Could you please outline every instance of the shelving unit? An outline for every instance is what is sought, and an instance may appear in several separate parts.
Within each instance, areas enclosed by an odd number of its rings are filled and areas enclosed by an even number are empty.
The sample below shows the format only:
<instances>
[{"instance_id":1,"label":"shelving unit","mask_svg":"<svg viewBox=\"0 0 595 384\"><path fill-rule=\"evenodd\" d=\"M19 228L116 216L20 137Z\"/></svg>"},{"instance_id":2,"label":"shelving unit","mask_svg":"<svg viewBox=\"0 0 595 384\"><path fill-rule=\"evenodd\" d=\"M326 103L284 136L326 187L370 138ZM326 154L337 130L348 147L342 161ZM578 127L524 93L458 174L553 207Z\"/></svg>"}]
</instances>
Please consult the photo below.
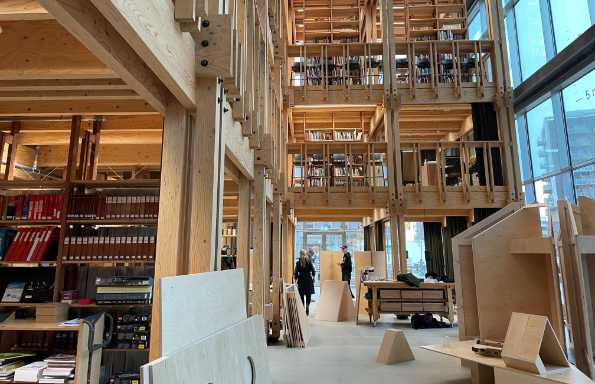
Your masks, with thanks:
<instances>
[{"instance_id":1,"label":"shelving unit","mask_svg":"<svg viewBox=\"0 0 595 384\"><path fill-rule=\"evenodd\" d=\"M58 228L59 234L55 249L40 262L0 261L0 271L11 268L11 275L4 274L0 282L0 299L3 294L4 285L14 277L29 276L47 281L52 287L49 302L60 303L62 290L78 290L81 297L94 299L95 287L95 276L118 275L153 276L154 272L158 198L160 183L159 179L110 180L91 180L98 173L92 171L91 144L99 145L99 134L92 140L74 140L76 136L88 139L90 131L83 131L73 118L67 162L63 169L58 170L57 175L62 180L38 181L24 181L18 180L0 181L0 194L6 196L25 194L31 195L48 193L61 195L64 207L58 220L8 220L5 215L6 206L1 206L0 228L12 228L54 226ZM64 257L68 251L68 239L73 236L85 234L87 240L99 232L120 231L130 232L135 230L153 232L151 243L137 243L131 235L119 236L120 244L126 244L127 248L119 248L111 255L117 259L91 259L92 251L99 251L99 241L89 241L79 245L88 259L68 260ZM130 314L148 317L150 323L152 304L83 304L75 303L69 305L70 317L83 317L107 311L114 316L120 314ZM89 202L101 194L100 200L111 194L118 196L151 196L151 200L127 198L116 201L116 212L108 217L102 212L93 212L99 205L74 207L75 196L89 196ZM148 362L148 347L149 327L147 331L146 349L120 348L110 348L104 352L108 367L107 372L111 371L111 366L118 367L108 356L143 351L141 358L135 357L130 359L133 368L138 369L134 362ZM153 244L151 255L146 254L144 259L134 257L132 253L122 254L117 252L139 250L136 245ZM36 303L0 303L0 308L13 309L33 308ZM15 322L12 328L34 332L39 325ZM97 373L90 383L97 383L99 379L99 365L102 358L96 357ZM68 326L67 331L82 332L84 325L79 328ZM44 327L44 331L53 332L63 329ZM87 378L79 379L78 366L76 382L85 383ZM104 337L101 330L98 341ZM0 331L9 330L5 325ZM116 258L127 255L128 259ZM134 202L130 208L124 206ZM9 200L3 199L4 204Z\"/></svg>"}]
</instances>

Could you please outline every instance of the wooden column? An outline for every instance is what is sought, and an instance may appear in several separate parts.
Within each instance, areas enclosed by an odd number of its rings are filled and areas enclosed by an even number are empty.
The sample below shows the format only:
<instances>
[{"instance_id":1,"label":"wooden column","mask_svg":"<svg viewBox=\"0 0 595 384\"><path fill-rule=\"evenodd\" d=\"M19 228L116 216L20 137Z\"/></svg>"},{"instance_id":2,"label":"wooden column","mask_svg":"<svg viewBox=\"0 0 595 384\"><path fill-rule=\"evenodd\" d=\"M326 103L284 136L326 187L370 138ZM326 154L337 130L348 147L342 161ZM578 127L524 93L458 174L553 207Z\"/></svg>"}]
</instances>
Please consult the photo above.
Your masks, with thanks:
<instances>
[{"instance_id":1,"label":"wooden column","mask_svg":"<svg viewBox=\"0 0 595 384\"><path fill-rule=\"evenodd\" d=\"M250 215L251 201L251 188L250 181L242 175L239 180L238 214L237 241L237 267L244 269L245 282L246 286L246 303L249 308L250 267L250 235L251 231L250 224L251 219Z\"/></svg>"},{"instance_id":2,"label":"wooden column","mask_svg":"<svg viewBox=\"0 0 595 384\"><path fill-rule=\"evenodd\" d=\"M164 122L162 154L159 209L153 297L152 316L152 329L160 330L160 278L186 273L187 245L189 229L187 215L188 187L189 148L192 125L192 120L188 112L178 103L167 106ZM153 360L161 356L161 344L160 333L156 331L152 334L150 342L150 354L149 359Z\"/></svg>"},{"instance_id":3,"label":"wooden column","mask_svg":"<svg viewBox=\"0 0 595 384\"><path fill-rule=\"evenodd\" d=\"M288 210L285 206L283 213L283 241L285 245L283 249L284 253L283 258L283 279L285 283L293 283L293 268L294 228L293 224L290 219Z\"/></svg>"},{"instance_id":4,"label":"wooden column","mask_svg":"<svg viewBox=\"0 0 595 384\"><path fill-rule=\"evenodd\" d=\"M222 231L224 154L223 138L221 126L222 102L223 97L220 84L217 79L201 78L197 80L196 100L199 100L195 116L195 128L191 139L192 147L192 167L190 171L191 189L191 212L190 225L191 231L189 253L189 273L196 273L212 271L217 268L216 262L220 259L220 250L222 242Z\"/></svg>"},{"instance_id":5,"label":"wooden column","mask_svg":"<svg viewBox=\"0 0 595 384\"><path fill-rule=\"evenodd\" d=\"M282 280L281 276L282 250L282 235L281 231L282 227L282 206L280 194L275 193L273 199L273 206L272 213L273 217L272 240L272 309L273 313L272 326L272 337L277 340L280 336L281 324L280 320L281 283Z\"/></svg>"},{"instance_id":6,"label":"wooden column","mask_svg":"<svg viewBox=\"0 0 595 384\"><path fill-rule=\"evenodd\" d=\"M9 144L6 164L6 168L4 176L4 180L8 180L10 181L14 179L14 174L15 162L17 150L19 133L21 128L21 121L13 121L11 129L11 140Z\"/></svg>"},{"instance_id":7,"label":"wooden column","mask_svg":"<svg viewBox=\"0 0 595 384\"><path fill-rule=\"evenodd\" d=\"M404 215L398 215L398 247L399 253L400 273L408 273L407 260L406 245L405 224L405 220ZM395 276L396 279L396 275Z\"/></svg>"},{"instance_id":8,"label":"wooden column","mask_svg":"<svg viewBox=\"0 0 595 384\"><path fill-rule=\"evenodd\" d=\"M255 165L254 198L255 206L253 218L253 238L252 242L253 250L253 262L252 264L253 270L251 315L259 314L264 315L265 295L265 286L268 290L268 285L265 284L265 277L264 262L266 246L266 226L268 222L266 215L266 198L265 189L266 185L265 172L265 167L262 165Z\"/></svg>"},{"instance_id":9,"label":"wooden column","mask_svg":"<svg viewBox=\"0 0 595 384\"><path fill-rule=\"evenodd\" d=\"M88 179L92 180L96 180L97 176L97 171L100 153L100 137L102 121L96 118L93 122L92 132L93 136L92 145L91 143L90 163L88 177Z\"/></svg>"}]
</instances>

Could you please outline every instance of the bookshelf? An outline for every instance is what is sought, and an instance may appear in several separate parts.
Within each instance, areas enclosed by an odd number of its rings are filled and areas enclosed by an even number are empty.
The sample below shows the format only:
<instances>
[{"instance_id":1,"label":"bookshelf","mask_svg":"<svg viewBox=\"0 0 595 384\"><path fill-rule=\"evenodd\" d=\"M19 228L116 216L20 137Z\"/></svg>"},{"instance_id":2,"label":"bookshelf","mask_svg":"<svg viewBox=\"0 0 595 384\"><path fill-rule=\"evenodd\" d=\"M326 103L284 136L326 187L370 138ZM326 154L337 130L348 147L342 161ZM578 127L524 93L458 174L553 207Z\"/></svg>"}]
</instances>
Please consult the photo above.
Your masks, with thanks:
<instances>
[{"instance_id":1,"label":"bookshelf","mask_svg":"<svg viewBox=\"0 0 595 384\"><path fill-rule=\"evenodd\" d=\"M123 370L139 370L140 366L148 361L152 303L95 303L95 278L100 277L119 276L146 277L151 279L154 275L156 234L158 218L160 179L96 180L97 172L91 170L93 162L86 154L85 141L73 140L76 135L82 136L81 127L76 128L73 123L67 164L56 172L57 180L18 180L0 181L0 231L37 230L54 227L55 235L50 248L41 256L41 260L7 260L0 256L0 299L10 281L42 281L49 289L43 300L23 299L19 302L0 302L0 308L13 309L31 309L36 304L61 302L63 292L78 292L78 297L90 299L89 304L78 303L76 297L69 306L70 318L90 316L105 312L116 319L125 316L142 319L143 333L115 331L114 338L118 340L101 355L106 374L105 380ZM29 201L41 201L33 216L28 212L15 214L17 197L29 195ZM121 326L135 329L127 319ZM125 339L131 333L139 340ZM41 200L36 196L51 196ZM159 177L146 172L149 177ZM24 206L23 197L19 207ZM99 145L99 135L95 143ZM104 177L110 173L99 174Z\"/></svg>"},{"instance_id":2,"label":"bookshelf","mask_svg":"<svg viewBox=\"0 0 595 384\"><path fill-rule=\"evenodd\" d=\"M467 37L467 10L465 0L403 0L395 2L394 15L395 28L394 29L394 36L397 41L432 41L455 40L465 40Z\"/></svg>"}]
</instances>

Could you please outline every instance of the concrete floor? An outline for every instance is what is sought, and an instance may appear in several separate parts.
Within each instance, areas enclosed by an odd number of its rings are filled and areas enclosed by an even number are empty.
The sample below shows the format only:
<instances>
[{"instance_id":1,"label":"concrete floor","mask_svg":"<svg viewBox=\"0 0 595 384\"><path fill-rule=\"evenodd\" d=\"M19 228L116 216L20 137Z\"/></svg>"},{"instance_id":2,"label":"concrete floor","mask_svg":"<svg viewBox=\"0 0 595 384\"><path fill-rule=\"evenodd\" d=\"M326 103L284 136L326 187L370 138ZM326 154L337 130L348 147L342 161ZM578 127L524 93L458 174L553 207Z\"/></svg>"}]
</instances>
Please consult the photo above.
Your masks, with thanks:
<instances>
[{"instance_id":1,"label":"concrete floor","mask_svg":"<svg viewBox=\"0 0 595 384\"><path fill-rule=\"evenodd\" d=\"M397 322L394 316L384 315L375 328L368 324L367 318L357 326L352 322L337 323L316 321L311 314L310 325L312 336L309 346L304 349L289 349L282 343L269 347L269 360L274 384L304 383L309 384L347 384L351 383L366 384L394 383L421 384L467 384L471 383L469 370L461 368L459 360L441 355L418 348L419 346L443 343L445 336L455 340L457 336L457 328L424 330L412 330L409 322L401 321ZM375 361L384 331L389 328L396 328L404 331L416 357L414 361L388 366L377 364Z\"/></svg>"}]
</instances>

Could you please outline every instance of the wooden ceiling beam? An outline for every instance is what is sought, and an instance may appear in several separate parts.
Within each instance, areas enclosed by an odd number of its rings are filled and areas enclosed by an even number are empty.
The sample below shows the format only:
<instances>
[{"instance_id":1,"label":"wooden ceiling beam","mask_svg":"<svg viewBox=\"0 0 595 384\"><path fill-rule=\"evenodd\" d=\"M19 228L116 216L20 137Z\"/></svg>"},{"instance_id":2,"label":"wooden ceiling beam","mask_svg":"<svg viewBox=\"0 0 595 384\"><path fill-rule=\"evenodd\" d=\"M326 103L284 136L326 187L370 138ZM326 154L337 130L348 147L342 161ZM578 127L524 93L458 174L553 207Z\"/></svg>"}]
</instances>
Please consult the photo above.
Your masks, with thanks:
<instances>
[{"instance_id":1,"label":"wooden ceiling beam","mask_svg":"<svg viewBox=\"0 0 595 384\"><path fill-rule=\"evenodd\" d=\"M107 78L105 79L55 79L13 80L0 80L0 91L60 91L83 90L87 91L106 90L128 90L131 88L120 79L116 78Z\"/></svg>"},{"instance_id":2,"label":"wooden ceiling beam","mask_svg":"<svg viewBox=\"0 0 595 384\"><path fill-rule=\"evenodd\" d=\"M132 131L149 132L151 131L162 132L163 126L163 118L159 115L114 116L102 116L102 138L104 133L112 130L132 132ZM69 133L71 129L71 116L35 117L36 118L19 116L17 117L0 118L0 130L9 131L11 128L12 121L19 121L21 125L20 133L41 131L46 132L64 132ZM92 121L96 116L89 116L81 122L82 128L88 130L92 130Z\"/></svg>"},{"instance_id":3,"label":"wooden ceiling beam","mask_svg":"<svg viewBox=\"0 0 595 384\"><path fill-rule=\"evenodd\" d=\"M40 0L41 4L71 33L75 36L104 63L110 68L134 90L146 100L154 109L163 114L167 104L172 98L171 94L154 72L150 69L141 57L133 51L126 41L103 15L92 5L88 1L82 2L71 0Z\"/></svg>"},{"instance_id":4,"label":"wooden ceiling beam","mask_svg":"<svg viewBox=\"0 0 595 384\"><path fill-rule=\"evenodd\" d=\"M0 116L44 116L79 115L124 115L147 114L154 114L158 112L146 102L142 100L119 100L115 101L109 100L45 100L36 102L22 101L0 102Z\"/></svg>"},{"instance_id":5,"label":"wooden ceiling beam","mask_svg":"<svg viewBox=\"0 0 595 384\"><path fill-rule=\"evenodd\" d=\"M103 145L101 148L101 154L99 158L99 166L160 166L161 162L161 144L153 144L141 145L133 144L131 145ZM41 146L39 150L38 161L37 160L38 167L64 167L67 161L68 149L68 145L58 146Z\"/></svg>"},{"instance_id":6,"label":"wooden ceiling beam","mask_svg":"<svg viewBox=\"0 0 595 384\"><path fill-rule=\"evenodd\" d=\"M43 20L52 19L52 16L35 0L2 0L0 3L0 21L29 20Z\"/></svg>"},{"instance_id":7,"label":"wooden ceiling beam","mask_svg":"<svg viewBox=\"0 0 595 384\"><path fill-rule=\"evenodd\" d=\"M23 101L61 101L72 100L76 101L83 100L143 100L136 92L129 90L115 90L33 90L11 91L0 90L0 102Z\"/></svg>"},{"instance_id":8,"label":"wooden ceiling beam","mask_svg":"<svg viewBox=\"0 0 595 384\"><path fill-rule=\"evenodd\" d=\"M90 0L93 4L114 27L127 42L130 46L145 62L183 106L189 109L194 108L196 103L195 96L195 64L197 60L195 56L195 42L190 34L182 32L174 16L174 5L173 1L153 0Z\"/></svg>"},{"instance_id":9,"label":"wooden ceiling beam","mask_svg":"<svg viewBox=\"0 0 595 384\"><path fill-rule=\"evenodd\" d=\"M126 131L122 131L108 130L101 133L101 145L122 145L135 144L139 145L152 144L162 144L162 130ZM54 132L34 131L32 132L21 132L19 135L19 144L24 145L39 145L43 146L54 145L65 145L69 144L70 136L70 132Z\"/></svg>"},{"instance_id":10,"label":"wooden ceiling beam","mask_svg":"<svg viewBox=\"0 0 595 384\"><path fill-rule=\"evenodd\" d=\"M58 23L52 20L45 21L11 21L2 23L2 32L0 36L0 51L2 55L0 62L0 80L64 79L82 79L115 78L114 72L98 59L84 46Z\"/></svg>"}]
</instances>

